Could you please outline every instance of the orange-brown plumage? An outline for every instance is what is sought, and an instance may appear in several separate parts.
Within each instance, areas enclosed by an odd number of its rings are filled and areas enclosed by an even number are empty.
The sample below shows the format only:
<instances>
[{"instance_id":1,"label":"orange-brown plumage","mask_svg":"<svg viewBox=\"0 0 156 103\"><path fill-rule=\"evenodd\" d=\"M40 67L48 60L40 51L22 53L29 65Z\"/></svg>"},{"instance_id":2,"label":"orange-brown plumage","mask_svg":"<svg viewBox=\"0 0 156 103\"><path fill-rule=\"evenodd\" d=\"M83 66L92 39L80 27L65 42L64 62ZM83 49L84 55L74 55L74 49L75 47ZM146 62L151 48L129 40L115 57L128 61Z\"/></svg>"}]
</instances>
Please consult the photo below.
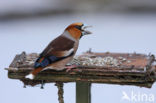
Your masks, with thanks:
<instances>
[{"instance_id":1,"label":"orange-brown plumage","mask_svg":"<svg viewBox=\"0 0 156 103\"><path fill-rule=\"evenodd\" d=\"M69 25L65 30L62 35L61 35L55 39L51 42L50 43L43 51L40 55L38 59L36 61L34 65L34 69L30 74L26 76L26 78L33 79L39 72L44 70L48 68L48 69L61 70L65 68L65 65L71 61L77 50L79 43L79 39L84 35L92 33L90 32L85 30L86 26L85 27L83 23L74 23L70 25Z\"/></svg>"},{"instance_id":2,"label":"orange-brown plumage","mask_svg":"<svg viewBox=\"0 0 156 103\"><path fill-rule=\"evenodd\" d=\"M34 69L31 73L34 75L36 75L44 68L39 67L39 68Z\"/></svg>"},{"instance_id":3,"label":"orange-brown plumage","mask_svg":"<svg viewBox=\"0 0 156 103\"><path fill-rule=\"evenodd\" d=\"M82 26L84 24L82 23L77 22L79 23L74 23L68 26L65 30L67 30L71 35L73 37L77 40L79 40L81 36L82 33L81 32L79 29L75 28L75 26Z\"/></svg>"},{"instance_id":4,"label":"orange-brown plumage","mask_svg":"<svg viewBox=\"0 0 156 103\"><path fill-rule=\"evenodd\" d=\"M81 35L81 31L75 28L72 28L68 29L68 31L71 35L73 37L77 40L79 40ZM72 35L73 34L75 35Z\"/></svg>"}]
</instances>

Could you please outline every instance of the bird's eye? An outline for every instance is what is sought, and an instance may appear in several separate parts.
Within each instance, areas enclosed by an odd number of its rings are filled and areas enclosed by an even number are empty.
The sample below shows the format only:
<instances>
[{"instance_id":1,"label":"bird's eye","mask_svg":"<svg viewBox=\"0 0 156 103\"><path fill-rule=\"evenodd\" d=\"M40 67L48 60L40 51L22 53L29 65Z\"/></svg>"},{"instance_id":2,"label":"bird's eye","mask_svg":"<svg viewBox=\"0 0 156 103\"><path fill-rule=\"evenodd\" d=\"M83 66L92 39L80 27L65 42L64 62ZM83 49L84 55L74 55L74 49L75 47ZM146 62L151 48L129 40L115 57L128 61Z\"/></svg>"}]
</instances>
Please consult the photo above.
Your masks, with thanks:
<instances>
[{"instance_id":1,"label":"bird's eye","mask_svg":"<svg viewBox=\"0 0 156 103\"><path fill-rule=\"evenodd\" d=\"M82 30L82 26L75 26L77 29Z\"/></svg>"}]
</instances>

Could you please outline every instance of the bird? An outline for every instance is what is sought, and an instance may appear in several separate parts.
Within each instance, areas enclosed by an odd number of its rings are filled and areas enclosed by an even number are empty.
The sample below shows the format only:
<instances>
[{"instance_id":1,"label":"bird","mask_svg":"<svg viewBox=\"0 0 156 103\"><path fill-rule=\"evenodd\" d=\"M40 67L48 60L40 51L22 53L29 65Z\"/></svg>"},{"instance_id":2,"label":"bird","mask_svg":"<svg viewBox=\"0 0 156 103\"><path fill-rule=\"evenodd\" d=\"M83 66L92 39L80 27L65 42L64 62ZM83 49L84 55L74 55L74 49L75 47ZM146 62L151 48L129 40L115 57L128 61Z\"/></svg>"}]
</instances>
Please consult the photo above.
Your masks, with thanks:
<instances>
[{"instance_id":1,"label":"bird","mask_svg":"<svg viewBox=\"0 0 156 103\"><path fill-rule=\"evenodd\" d=\"M50 42L46 48L44 49L36 60L34 64L34 68L33 69L29 74L25 76L25 78L30 79L34 79L35 77L38 73L47 69L52 69L58 71L62 70L66 68L66 69L70 69L73 67L65 65L68 64L73 58L77 51L79 44L79 40L85 35L91 34L93 33L85 29L92 26L90 26L86 25L81 22L76 22L71 24L66 28L62 34Z\"/></svg>"}]
</instances>

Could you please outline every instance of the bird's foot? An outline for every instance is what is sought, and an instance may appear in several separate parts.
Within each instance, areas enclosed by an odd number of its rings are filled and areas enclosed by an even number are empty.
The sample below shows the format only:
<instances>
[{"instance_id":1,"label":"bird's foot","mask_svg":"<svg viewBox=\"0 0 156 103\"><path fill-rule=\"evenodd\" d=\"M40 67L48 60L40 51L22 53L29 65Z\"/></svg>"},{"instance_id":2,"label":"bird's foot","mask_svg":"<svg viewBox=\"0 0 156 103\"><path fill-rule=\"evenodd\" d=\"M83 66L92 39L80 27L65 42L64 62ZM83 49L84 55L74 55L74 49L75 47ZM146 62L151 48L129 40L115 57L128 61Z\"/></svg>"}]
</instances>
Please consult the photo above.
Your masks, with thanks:
<instances>
[{"instance_id":1,"label":"bird's foot","mask_svg":"<svg viewBox=\"0 0 156 103\"><path fill-rule=\"evenodd\" d=\"M69 65L71 66L67 66L65 67L66 71L67 72L68 72L77 67L77 65Z\"/></svg>"}]
</instances>

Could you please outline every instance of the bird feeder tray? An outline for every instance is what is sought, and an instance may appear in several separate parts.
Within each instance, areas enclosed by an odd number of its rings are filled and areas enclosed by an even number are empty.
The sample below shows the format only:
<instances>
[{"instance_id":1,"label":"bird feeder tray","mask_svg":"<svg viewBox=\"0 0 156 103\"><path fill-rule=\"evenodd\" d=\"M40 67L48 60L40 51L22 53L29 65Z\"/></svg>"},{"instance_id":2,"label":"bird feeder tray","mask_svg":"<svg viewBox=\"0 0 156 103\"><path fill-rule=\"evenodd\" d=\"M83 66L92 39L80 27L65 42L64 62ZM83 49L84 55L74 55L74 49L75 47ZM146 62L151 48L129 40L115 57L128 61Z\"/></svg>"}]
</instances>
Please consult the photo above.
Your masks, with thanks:
<instances>
[{"instance_id":1,"label":"bird feeder tray","mask_svg":"<svg viewBox=\"0 0 156 103\"><path fill-rule=\"evenodd\" d=\"M61 82L76 82L81 81L79 82L100 83L114 84L125 85L133 85L143 87L151 88L153 83L156 79L156 70L155 59L154 55L149 55L133 53L108 53L110 52L102 53L96 53L88 51L89 52L84 53L81 55L75 56L73 60L68 64L66 65L77 65L77 67L67 72L66 70L59 71L51 70L46 70L41 72L36 76L34 80L26 79L25 77L33 68L34 63L36 59L40 56L36 53L27 54L24 52L20 54L16 55L14 59L8 68L5 69L8 70L8 77L11 79L17 79L23 82L25 85L29 85L34 86L38 84L44 83Z\"/></svg>"}]
</instances>

